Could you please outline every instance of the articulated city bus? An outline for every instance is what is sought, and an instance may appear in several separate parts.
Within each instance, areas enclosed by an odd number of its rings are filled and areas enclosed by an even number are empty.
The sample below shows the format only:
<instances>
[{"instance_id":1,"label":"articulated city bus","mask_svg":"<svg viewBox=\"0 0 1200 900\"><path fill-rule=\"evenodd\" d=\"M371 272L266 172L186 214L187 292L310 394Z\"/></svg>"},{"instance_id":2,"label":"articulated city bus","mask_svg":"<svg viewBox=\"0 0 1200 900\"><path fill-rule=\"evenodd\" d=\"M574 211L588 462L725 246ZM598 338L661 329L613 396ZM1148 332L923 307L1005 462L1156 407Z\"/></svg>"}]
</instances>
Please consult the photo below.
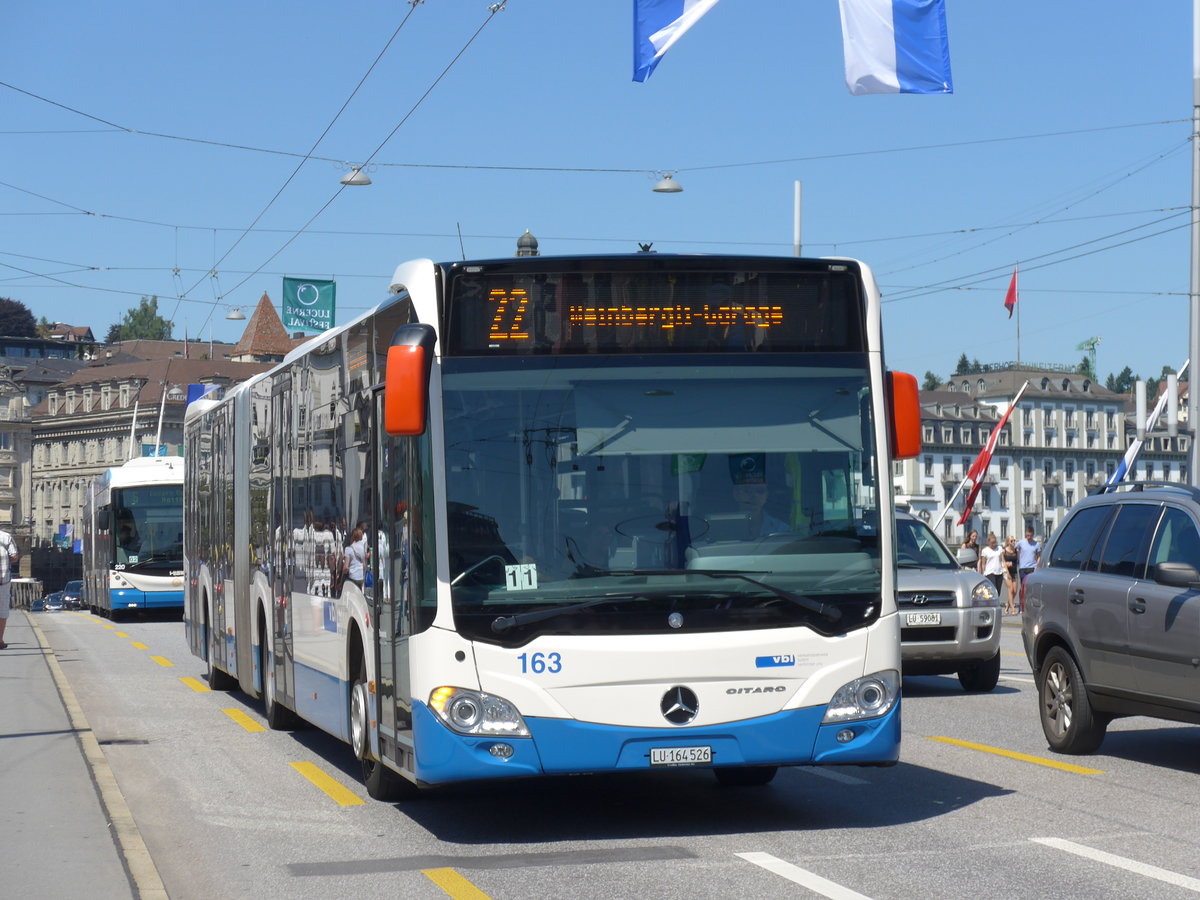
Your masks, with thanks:
<instances>
[{"instance_id":1,"label":"articulated city bus","mask_svg":"<svg viewBox=\"0 0 1200 900\"><path fill-rule=\"evenodd\" d=\"M93 613L113 618L128 610L182 609L183 603L183 460L177 457L151 457L133 459L120 466L111 467L94 480L85 498L83 514L83 602Z\"/></svg>"},{"instance_id":2,"label":"articulated city bus","mask_svg":"<svg viewBox=\"0 0 1200 900\"><path fill-rule=\"evenodd\" d=\"M397 268L389 299L358 319L309 340L272 369L217 399L193 402L186 417L185 619L192 651L208 662L211 686L259 695L270 727L287 727L300 717L351 743L373 798L396 798L425 785L506 777L701 766L727 784L764 784L781 765L894 764L899 754L900 667L890 460L919 452L916 380L884 370L878 290L869 268L855 261L640 254L620 257L529 258L440 264L420 259Z\"/></svg>"}]
</instances>

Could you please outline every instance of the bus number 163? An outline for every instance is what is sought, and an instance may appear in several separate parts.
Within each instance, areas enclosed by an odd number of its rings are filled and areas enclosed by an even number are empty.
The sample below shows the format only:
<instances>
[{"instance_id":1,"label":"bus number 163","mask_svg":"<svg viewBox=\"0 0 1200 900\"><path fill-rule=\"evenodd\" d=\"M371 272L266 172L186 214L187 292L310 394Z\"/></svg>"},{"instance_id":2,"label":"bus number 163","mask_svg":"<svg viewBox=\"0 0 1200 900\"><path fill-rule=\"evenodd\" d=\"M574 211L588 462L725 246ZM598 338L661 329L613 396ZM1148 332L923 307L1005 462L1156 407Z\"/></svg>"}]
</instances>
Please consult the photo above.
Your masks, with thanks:
<instances>
[{"instance_id":1,"label":"bus number 163","mask_svg":"<svg viewBox=\"0 0 1200 900\"><path fill-rule=\"evenodd\" d=\"M528 673L541 674L545 673L556 674L562 670L561 654L554 652L548 653L536 652L531 654L523 653L517 657L521 665L522 674Z\"/></svg>"}]
</instances>

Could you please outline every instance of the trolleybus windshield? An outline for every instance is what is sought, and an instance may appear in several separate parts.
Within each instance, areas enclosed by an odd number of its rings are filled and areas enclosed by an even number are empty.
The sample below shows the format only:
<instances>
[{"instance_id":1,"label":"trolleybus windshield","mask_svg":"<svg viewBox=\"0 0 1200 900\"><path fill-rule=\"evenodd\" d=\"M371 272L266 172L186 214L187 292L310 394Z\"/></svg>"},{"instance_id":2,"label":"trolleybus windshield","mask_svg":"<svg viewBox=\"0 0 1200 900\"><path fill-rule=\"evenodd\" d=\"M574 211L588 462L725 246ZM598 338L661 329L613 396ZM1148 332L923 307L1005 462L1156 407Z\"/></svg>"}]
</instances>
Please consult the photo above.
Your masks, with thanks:
<instances>
[{"instance_id":1,"label":"trolleybus windshield","mask_svg":"<svg viewBox=\"0 0 1200 900\"><path fill-rule=\"evenodd\" d=\"M566 356L443 359L443 378L451 590L457 626L465 635L488 642L519 643L541 633L639 633L749 629L806 625L827 634L866 625L878 615L880 584L878 501L866 354L775 354L614 355L603 360Z\"/></svg>"}]
</instances>

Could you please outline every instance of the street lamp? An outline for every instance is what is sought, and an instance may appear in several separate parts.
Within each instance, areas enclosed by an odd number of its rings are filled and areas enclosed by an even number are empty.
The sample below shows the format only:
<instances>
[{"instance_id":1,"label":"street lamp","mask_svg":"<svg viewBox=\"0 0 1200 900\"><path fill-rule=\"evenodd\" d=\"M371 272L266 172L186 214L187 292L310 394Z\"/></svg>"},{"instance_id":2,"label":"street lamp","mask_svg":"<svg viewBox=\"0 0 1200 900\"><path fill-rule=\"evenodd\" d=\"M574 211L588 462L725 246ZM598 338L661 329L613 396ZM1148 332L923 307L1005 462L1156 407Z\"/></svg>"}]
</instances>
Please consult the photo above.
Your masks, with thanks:
<instances>
[{"instance_id":1,"label":"street lamp","mask_svg":"<svg viewBox=\"0 0 1200 900\"><path fill-rule=\"evenodd\" d=\"M363 186L372 184L372 181L364 171L362 165L352 165L349 172L339 180L342 185L353 186Z\"/></svg>"},{"instance_id":2,"label":"street lamp","mask_svg":"<svg viewBox=\"0 0 1200 900\"><path fill-rule=\"evenodd\" d=\"M664 173L662 178L655 185L652 190L658 193L676 193L684 191L682 187L673 177L673 173Z\"/></svg>"}]
</instances>

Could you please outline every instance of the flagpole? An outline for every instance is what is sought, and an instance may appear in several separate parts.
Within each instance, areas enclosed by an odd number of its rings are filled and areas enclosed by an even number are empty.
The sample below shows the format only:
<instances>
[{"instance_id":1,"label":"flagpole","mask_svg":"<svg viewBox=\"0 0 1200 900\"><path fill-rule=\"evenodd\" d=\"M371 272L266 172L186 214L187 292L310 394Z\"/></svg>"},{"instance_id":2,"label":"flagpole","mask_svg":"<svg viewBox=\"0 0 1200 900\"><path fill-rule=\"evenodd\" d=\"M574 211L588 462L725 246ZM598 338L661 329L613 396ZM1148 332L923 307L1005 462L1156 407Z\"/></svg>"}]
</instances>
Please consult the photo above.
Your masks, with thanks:
<instances>
[{"instance_id":1,"label":"flagpole","mask_svg":"<svg viewBox=\"0 0 1200 900\"><path fill-rule=\"evenodd\" d=\"M1200 367L1200 0L1193 0L1193 73L1192 166L1191 227L1190 232L1191 247L1189 299L1189 361L1197 361ZM1195 440L1200 433L1200 391L1194 390L1189 378L1188 403L1188 425L1191 432L1190 453L1190 484L1200 487L1200 451Z\"/></svg>"},{"instance_id":2,"label":"flagpole","mask_svg":"<svg viewBox=\"0 0 1200 900\"><path fill-rule=\"evenodd\" d=\"M1020 347L1020 330L1021 304L1018 299L1016 305L1016 317L1017 321L1016 326L1016 367L1019 371L1021 358ZM1016 278L1016 267L1014 267L1014 281ZM1195 2L1200 3L1200 0L1195 0Z\"/></svg>"}]
</instances>

